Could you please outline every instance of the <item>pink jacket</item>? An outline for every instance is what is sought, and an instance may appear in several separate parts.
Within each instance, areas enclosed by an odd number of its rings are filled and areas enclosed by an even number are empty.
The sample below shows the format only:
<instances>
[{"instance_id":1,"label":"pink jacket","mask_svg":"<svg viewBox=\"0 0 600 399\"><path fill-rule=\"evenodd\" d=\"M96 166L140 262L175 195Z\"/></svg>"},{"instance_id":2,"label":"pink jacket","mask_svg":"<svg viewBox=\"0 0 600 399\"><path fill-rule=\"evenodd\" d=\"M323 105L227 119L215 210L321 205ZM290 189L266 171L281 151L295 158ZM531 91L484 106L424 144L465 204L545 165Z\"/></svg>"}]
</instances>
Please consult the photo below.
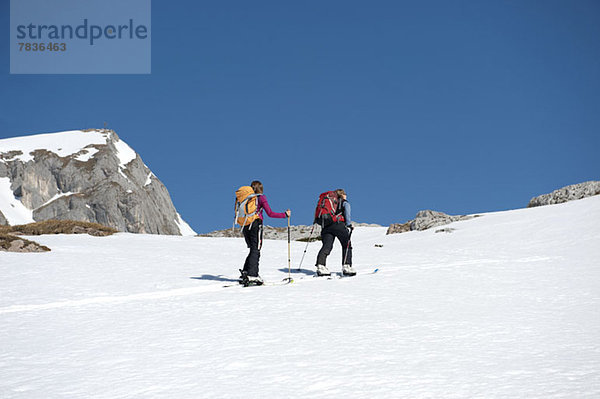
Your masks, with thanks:
<instances>
[{"instance_id":1,"label":"pink jacket","mask_svg":"<svg viewBox=\"0 0 600 399\"><path fill-rule=\"evenodd\" d=\"M264 209L269 217L274 218L285 218L287 217L285 213L283 213L273 212L270 207L267 200L266 196L264 194L258 196L258 210L257 208L258 215L261 220L263 220L263 212L262 214L263 209Z\"/></svg>"}]
</instances>

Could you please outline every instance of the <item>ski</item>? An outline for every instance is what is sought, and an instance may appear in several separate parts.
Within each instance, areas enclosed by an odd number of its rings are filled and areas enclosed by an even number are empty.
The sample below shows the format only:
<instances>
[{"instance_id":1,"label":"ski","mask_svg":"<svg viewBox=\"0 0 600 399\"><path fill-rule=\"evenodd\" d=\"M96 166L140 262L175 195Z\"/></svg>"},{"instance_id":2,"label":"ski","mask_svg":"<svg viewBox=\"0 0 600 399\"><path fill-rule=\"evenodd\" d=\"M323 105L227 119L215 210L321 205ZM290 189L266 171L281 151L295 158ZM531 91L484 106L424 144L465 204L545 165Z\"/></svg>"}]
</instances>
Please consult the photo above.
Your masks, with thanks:
<instances>
[{"instance_id":1,"label":"ski","mask_svg":"<svg viewBox=\"0 0 600 399\"><path fill-rule=\"evenodd\" d=\"M348 278L364 275L374 274L378 272L379 270L379 268L375 268L374 270L360 271L353 275L344 275L344 274L340 272L336 272L335 275L335 277L339 279Z\"/></svg>"},{"instance_id":2,"label":"ski","mask_svg":"<svg viewBox=\"0 0 600 399\"><path fill-rule=\"evenodd\" d=\"M278 282L264 282L263 286L264 285L270 286L287 285L293 283L294 283L294 279L290 279L286 278Z\"/></svg>"},{"instance_id":3,"label":"ski","mask_svg":"<svg viewBox=\"0 0 600 399\"><path fill-rule=\"evenodd\" d=\"M223 288L234 287L242 287L246 288L249 287L270 286L286 285L295 282L293 281L295 280L286 278L278 282L275 282L265 281L261 284L248 284L238 283L240 282L230 284L226 284L222 286Z\"/></svg>"},{"instance_id":4,"label":"ski","mask_svg":"<svg viewBox=\"0 0 600 399\"><path fill-rule=\"evenodd\" d=\"M239 282L228 284L223 285L222 288L237 287L241 287L245 288L249 287L270 286L278 286L291 284L296 282L305 281L309 279L325 279L329 280L349 278L364 275L369 275L377 273L381 269L376 268L374 269L362 270L357 272L356 275L351 276L347 275L344 275L340 272L335 272L328 276L317 276L316 274L312 276L301 277L296 279L290 278L292 279L286 278L278 282L268 281L264 281L263 284L251 284L247 285L241 284Z\"/></svg>"},{"instance_id":5,"label":"ski","mask_svg":"<svg viewBox=\"0 0 600 399\"><path fill-rule=\"evenodd\" d=\"M242 287L243 285L239 283L233 283L231 284L226 284L221 286L224 288L235 287L239 286Z\"/></svg>"},{"instance_id":6,"label":"ski","mask_svg":"<svg viewBox=\"0 0 600 399\"><path fill-rule=\"evenodd\" d=\"M344 275L343 273L339 272L336 273L337 278L341 279L344 278L349 278L364 275L374 274L378 272L380 268L376 268L372 270L358 271L356 274L352 275Z\"/></svg>"},{"instance_id":7,"label":"ski","mask_svg":"<svg viewBox=\"0 0 600 399\"><path fill-rule=\"evenodd\" d=\"M334 272L327 276L317 276L316 274L311 277L316 278L318 279L322 278L330 280L335 279L349 278L358 276L363 275L368 275L377 273L380 269L376 268L372 270L363 270L359 271L354 275L345 275L341 272Z\"/></svg>"}]
</instances>

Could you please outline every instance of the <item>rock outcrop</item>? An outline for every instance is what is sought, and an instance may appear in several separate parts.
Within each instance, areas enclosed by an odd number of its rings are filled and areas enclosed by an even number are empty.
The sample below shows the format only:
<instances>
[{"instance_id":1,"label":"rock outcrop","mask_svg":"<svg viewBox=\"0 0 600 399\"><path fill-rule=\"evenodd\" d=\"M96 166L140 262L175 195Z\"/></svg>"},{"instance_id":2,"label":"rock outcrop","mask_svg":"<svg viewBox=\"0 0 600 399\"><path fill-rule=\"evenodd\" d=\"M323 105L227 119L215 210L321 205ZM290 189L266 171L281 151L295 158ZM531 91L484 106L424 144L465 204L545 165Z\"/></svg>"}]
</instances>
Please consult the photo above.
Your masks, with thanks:
<instances>
[{"instance_id":1,"label":"rock outcrop","mask_svg":"<svg viewBox=\"0 0 600 399\"><path fill-rule=\"evenodd\" d=\"M0 233L0 251L13 252L46 252L51 250L47 247L32 241L19 237Z\"/></svg>"},{"instance_id":2,"label":"rock outcrop","mask_svg":"<svg viewBox=\"0 0 600 399\"><path fill-rule=\"evenodd\" d=\"M0 191L9 185L11 193L0 193L5 199L4 203L11 201L11 208L7 206L1 208L3 215L0 219L13 225L53 219L83 221L102 224L125 232L176 235L194 235L193 231L179 216L165 187L143 162L140 156L124 142L111 130L97 130L93 129L23 137L0 140Z\"/></svg>"},{"instance_id":3,"label":"rock outcrop","mask_svg":"<svg viewBox=\"0 0 600 399\"><path fill-rule=\"evenodd\" d=\"M567 186L560 189L556 190L551 193L535 197L530 200L528 207L545 206L543 205L557 204L580 199L600 194L600 181L590 181L582 183Z\"/></svg>"},{"instance_id":4,"label":"rock outcrop","mask_svg":"<svg viewBox=\"0 0 600 399\"><path fill-rule=\"evenodd\" d=\"M471 219L479 215L448 215L441 212L429 210L422 210L417 213L415 219L401 224L393 224L389 226L387 234L394 234L417 230L422 231L434 227L442 226L453 222Z\"/></svg>"},{"instance_id":5,"label":"rock outcrop","mask_svg":"<svg viewBox=\"0 0 600 399\"><path fill-rule=\"evenodd\" d=\"M23 235L65 234L88 234L93 236L102 237L111 235L118 232L114 229L94 223L68 220L50 220L46 221L38 222L23 225L7 226L8 225L0 226L0 250L11 252L43 252L51 250L47 247L21 237Z\"/></svg>"},{"instance_id":6,"label":"rock outcrop","mask_svg":"<svg viewBox=\"0 0 600 399\"><path fill-rule=\"evenodd\" d=\"M389 226L386 234L395 234L407 232L411 230L411 222L413 221L408 221L410 222L392 224Z\"/></svg>"},{"instance_id":7,"label":"rock outcrop","mask_svg":"<svg viewBox=\"0 0 600 399\"><path fill-rule=\"evenodd\" d=\"M454 222L458 221L471 219L476 216L470 215L448 215L444 213L430 210L424 210L418 212L415 218L411 223L411 230L417 230L422 231L434 227L445 225Z\"/></svg>"}]
</instances>

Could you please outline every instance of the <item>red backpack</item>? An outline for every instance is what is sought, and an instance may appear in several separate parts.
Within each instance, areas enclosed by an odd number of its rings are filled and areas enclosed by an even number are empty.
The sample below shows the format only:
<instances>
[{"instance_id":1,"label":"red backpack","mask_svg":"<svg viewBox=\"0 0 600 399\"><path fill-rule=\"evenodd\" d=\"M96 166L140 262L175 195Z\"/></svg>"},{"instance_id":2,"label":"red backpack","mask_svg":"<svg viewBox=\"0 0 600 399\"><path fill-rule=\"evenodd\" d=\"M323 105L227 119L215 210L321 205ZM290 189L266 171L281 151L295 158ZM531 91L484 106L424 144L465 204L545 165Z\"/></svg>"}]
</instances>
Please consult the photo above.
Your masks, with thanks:
<instances>
[{"instance_id":1,"label":"red backpack","mask_svg":"<svg viewBox=\"0 0 600 399\"><path fill-rule=\"evenodd\" d=\"M318 224L324 227L328 226L336 222L343 222L345 221L341 207L341 200L335 191L328 191L320 194L315 213L314 223Z\"/></svg>"}]
</instances>

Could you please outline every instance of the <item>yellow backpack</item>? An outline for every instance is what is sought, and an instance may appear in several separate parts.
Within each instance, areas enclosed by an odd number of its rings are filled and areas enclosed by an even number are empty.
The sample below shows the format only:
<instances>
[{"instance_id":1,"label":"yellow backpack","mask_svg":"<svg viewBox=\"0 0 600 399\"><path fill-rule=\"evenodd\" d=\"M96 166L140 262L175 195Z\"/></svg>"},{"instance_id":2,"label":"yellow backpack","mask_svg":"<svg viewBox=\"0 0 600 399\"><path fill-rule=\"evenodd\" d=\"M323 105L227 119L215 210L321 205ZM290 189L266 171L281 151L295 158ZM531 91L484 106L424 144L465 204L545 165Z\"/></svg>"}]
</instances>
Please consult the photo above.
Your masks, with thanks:
<instances>
[{"instance_id":1,"label":"yellow backpack","mask_svg":"<svg viewBox=\"0 0 600 399\"><path fill-rule=\"evenodd\" d=\"M249 225L255 220L259 218L257 210L258 208L258 197L262 194L256 194L251 186L242 186L236 191L235 212L235 220L234 224L236 223L242 227Z\"/></svg>"}]
</instances>

